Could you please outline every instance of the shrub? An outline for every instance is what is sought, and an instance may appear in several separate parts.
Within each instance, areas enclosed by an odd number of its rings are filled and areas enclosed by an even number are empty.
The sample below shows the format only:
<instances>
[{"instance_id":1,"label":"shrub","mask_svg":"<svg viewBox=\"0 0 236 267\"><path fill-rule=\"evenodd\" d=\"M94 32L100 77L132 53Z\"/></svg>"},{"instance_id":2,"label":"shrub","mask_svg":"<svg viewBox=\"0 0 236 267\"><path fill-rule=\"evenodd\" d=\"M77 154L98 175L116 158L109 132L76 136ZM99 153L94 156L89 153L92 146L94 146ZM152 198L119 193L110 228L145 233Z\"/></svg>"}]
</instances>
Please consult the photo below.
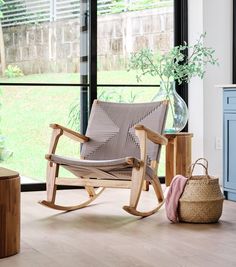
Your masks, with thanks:
<instances>
[{"instance_id":1,"label":"shrub","mask_svg":"<svg viewBox=\"0 0 236 267\"><path fill-rule=\"evenodd\" d=\"M0 162L6 160L12 156L13 154L13 152L7 149L6 150L5 143L5 139L0 133Z\"/></svg>"},{"instance_id":2,"label":"shrub","mask_svg":"<svg viewBox=\"0 0 236 267\"><path fill-rule=\"evenodd\" d=\"M5 75L9 78L19 77L24 76L24 73L23 72L18 66L8 65L7 69L5 71Z\"/></svg>"}]
</instances>

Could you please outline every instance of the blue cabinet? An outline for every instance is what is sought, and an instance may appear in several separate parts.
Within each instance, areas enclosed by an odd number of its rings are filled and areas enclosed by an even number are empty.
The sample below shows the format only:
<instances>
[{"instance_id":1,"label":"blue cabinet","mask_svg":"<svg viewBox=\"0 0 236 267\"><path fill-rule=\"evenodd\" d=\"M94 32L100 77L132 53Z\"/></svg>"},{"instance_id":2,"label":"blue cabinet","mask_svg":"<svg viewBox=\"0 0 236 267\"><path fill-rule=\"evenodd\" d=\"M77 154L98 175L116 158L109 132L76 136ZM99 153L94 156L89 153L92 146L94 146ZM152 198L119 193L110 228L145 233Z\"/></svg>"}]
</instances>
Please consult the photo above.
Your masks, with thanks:
<instances>
[{"instance_id":1,"label":"blue cabinet","mask_svg":"<svg viewBox=\"0 0 236 267\"><path fill-rule=\"evenodd\" d=\"M223 118L223 185L225 197L228 199L236 201L236 87L234 88L224 88L223 95L223 113L224 111Z\"/></svg>"}]
</instances>

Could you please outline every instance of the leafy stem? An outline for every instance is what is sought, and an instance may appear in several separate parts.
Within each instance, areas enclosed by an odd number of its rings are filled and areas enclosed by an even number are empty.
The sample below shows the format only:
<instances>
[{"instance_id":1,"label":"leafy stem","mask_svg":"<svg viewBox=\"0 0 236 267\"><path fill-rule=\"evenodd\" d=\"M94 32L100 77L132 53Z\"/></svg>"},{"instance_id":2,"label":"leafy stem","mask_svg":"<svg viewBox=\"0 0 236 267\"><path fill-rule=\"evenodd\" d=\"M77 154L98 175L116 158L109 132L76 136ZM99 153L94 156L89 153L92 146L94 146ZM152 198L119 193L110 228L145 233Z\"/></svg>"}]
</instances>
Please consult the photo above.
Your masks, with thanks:
<instances>
[{"instance_id":1,"label":"leafy stem","mask_svg":"<svg viewBox=\"0 0 236 267\"><path fill-rule=\"evenodd\" d=\"M155 54L149 49L143 49L136 53L132 54L129 65L129 70L133 69L137 71L137 78L139 82L142 77L146 75L157 76L161 82L166 82L174 81L180 84L184 82L189 82L192 77L198 77L203 78L205 72L204 68L207 64L214 65L218 65L218 59L214 57L215 51L211 48L204 46L203 42L206 34L201 34L195 45L191 46L187 44L182 45L173 47L170 51L164 54L157 53ZM185 56L185 51L187 50L192 51L189 56ZM168 86L166 89L168 95Z\"/></svg>"}]
</instances>

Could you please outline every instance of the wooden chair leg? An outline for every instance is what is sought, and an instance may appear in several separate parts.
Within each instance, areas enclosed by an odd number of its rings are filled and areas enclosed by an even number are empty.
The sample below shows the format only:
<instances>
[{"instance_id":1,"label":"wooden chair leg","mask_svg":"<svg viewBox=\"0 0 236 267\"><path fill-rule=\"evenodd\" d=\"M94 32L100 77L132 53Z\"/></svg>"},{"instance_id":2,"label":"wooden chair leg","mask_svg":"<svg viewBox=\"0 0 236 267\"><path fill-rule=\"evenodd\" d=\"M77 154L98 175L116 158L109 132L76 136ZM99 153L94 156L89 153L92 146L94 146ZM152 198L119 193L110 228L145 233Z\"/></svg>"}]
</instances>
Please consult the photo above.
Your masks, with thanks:
<instances>
[{"instance_id":1,"label":"wooden chair leg","mask_svg":"<svg viewBox=\"0 0 236 267\"><path fill-rule=\"evenodd\" d=\"M130 207L135 208L137 207L138 201L139 201L142 189L144 180L144 172L141 167L138 171L136 168L133 168L132 175L132 180L130 196Z\"/></svg>"},{"instance_id":2,"label":"wooden chair leg","mask_svg":"<svg viewBox=\"0 0 236 267\"><path fill-rule=\"evenodd\" d=\"M85 207L92 202L103 192L105 188L101 187L95 191L95 195L93 197L89 197L89 199L83 202L78 205L68 206L57 205L51 202L43 200L41 201L39 201L39 203L47 207L58 210L65 211L71 211L84 208Z\"/></svg>"},{"instance_id":3,"label":"wooden chair leg","mask_svg":"<svg viewBox=\"0 0 236 267\"><path fill-rule=\"evenodd\" d=\"M51 203L53 203L55 202L56 192L56 187L55 182L56 178L58 175L59 165L51 162L48 162L47 169L46 188L47 186L47 201Z\"/></svg>"},{"instance_id":4,"label":"wooden chair leg","mask_svg":"<svg viewBox=\"0 0 236 267\"><path fill-rule=\"evenodd\" d=\"M144 181L143 190L144 191L149 191L149 181Z\"/></svg>"},{"instance_id":5,"label":"wooden chair leg","mask_svg":"<svg viewBox=\"0 0 236 267\"><path fill-rule=\"evenodd\" d=\"M133 168L132 175L132 181L130 195L130 205L128 206L124 206L123 209L129 213L134 214L136 210L137 206L143 186L144 182L144 168L142 167L140 167L140 169Z\"/></svg>"},{"instance_id":6,"label":"wooden chair leg","mask_svg":"<svg viewBox=\"0 0 236 267\"><path fill-rule=\"evenodd\" d=\"M154 177L151 181L151 183L154 189L156 195L159 202L162 202L164 200L164 196L160 181L159 181L158 177Z\"/></svg>"},{"instance_id":7,"label":"wooden chair leg","mask_svg":"<svg viewBox=\"0 0 236 267\"><path fill-rule=\"evenodd\" d=\"M58 177L59 165L52 162L48 162L47 169L47 200L45 200L39 201L39 203L47 207L58 210L65 211L71 211L83 208L85 207L92 202L103 192L105 188L104 187L100 187L95 191L93 186L85 186L85 188L89 196L87 200L83 202L78 205L68 206L64 206L55 204L56 192L56 178Z\"/></svg>"},{"instance_id":8,"label":"wooden chair leg","mask_svg":"<svg viewBox=\"0 0 236 267\"><path fill-rule=\"evenodd\" d=\"M161 208L164 203L164 197L160 182L158 178L156 177L152 178L154 179L150 181L153 187L158 200L158 205L153 209L145 212L137 210L137 206L140 196L143 179L140 173L139 176L140 179L138 184L137 180L138 176L136 173L135 176L136 174L135 180L136 180L134 184L131 188L130 206L124 206L123 209L129 213L133 215L138 216L144 217L149 216L155 213ZM140 189L137 185L140 184Z\"/></svg>"}]
</instances>

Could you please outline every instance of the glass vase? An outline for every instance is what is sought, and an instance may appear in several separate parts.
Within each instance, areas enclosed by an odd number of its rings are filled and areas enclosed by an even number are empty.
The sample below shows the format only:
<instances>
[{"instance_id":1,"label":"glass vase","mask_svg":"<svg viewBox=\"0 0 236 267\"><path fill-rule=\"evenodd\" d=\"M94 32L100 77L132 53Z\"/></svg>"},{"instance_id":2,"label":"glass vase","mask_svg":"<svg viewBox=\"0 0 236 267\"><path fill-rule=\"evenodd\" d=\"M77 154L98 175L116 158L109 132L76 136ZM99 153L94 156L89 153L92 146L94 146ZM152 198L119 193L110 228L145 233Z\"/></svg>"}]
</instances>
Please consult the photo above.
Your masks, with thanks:
<instances>
[{"instance_id":1,"label":"glass vase","mask_svg":"<svg viewBox=\"0 0 236 267\"><path fill-rule=\"evenodd\" d=\"M184 100L180 97L176 91L174 82L162 82L160 85L160 89L157 95L156 94L155 100L159 101L164 100L169 100L169 105L167 117L165 131L163 132L168 133L177 133L181 131L185 126L188 120L188 109L186 104Z\"/></svg>"}]
</instances>

